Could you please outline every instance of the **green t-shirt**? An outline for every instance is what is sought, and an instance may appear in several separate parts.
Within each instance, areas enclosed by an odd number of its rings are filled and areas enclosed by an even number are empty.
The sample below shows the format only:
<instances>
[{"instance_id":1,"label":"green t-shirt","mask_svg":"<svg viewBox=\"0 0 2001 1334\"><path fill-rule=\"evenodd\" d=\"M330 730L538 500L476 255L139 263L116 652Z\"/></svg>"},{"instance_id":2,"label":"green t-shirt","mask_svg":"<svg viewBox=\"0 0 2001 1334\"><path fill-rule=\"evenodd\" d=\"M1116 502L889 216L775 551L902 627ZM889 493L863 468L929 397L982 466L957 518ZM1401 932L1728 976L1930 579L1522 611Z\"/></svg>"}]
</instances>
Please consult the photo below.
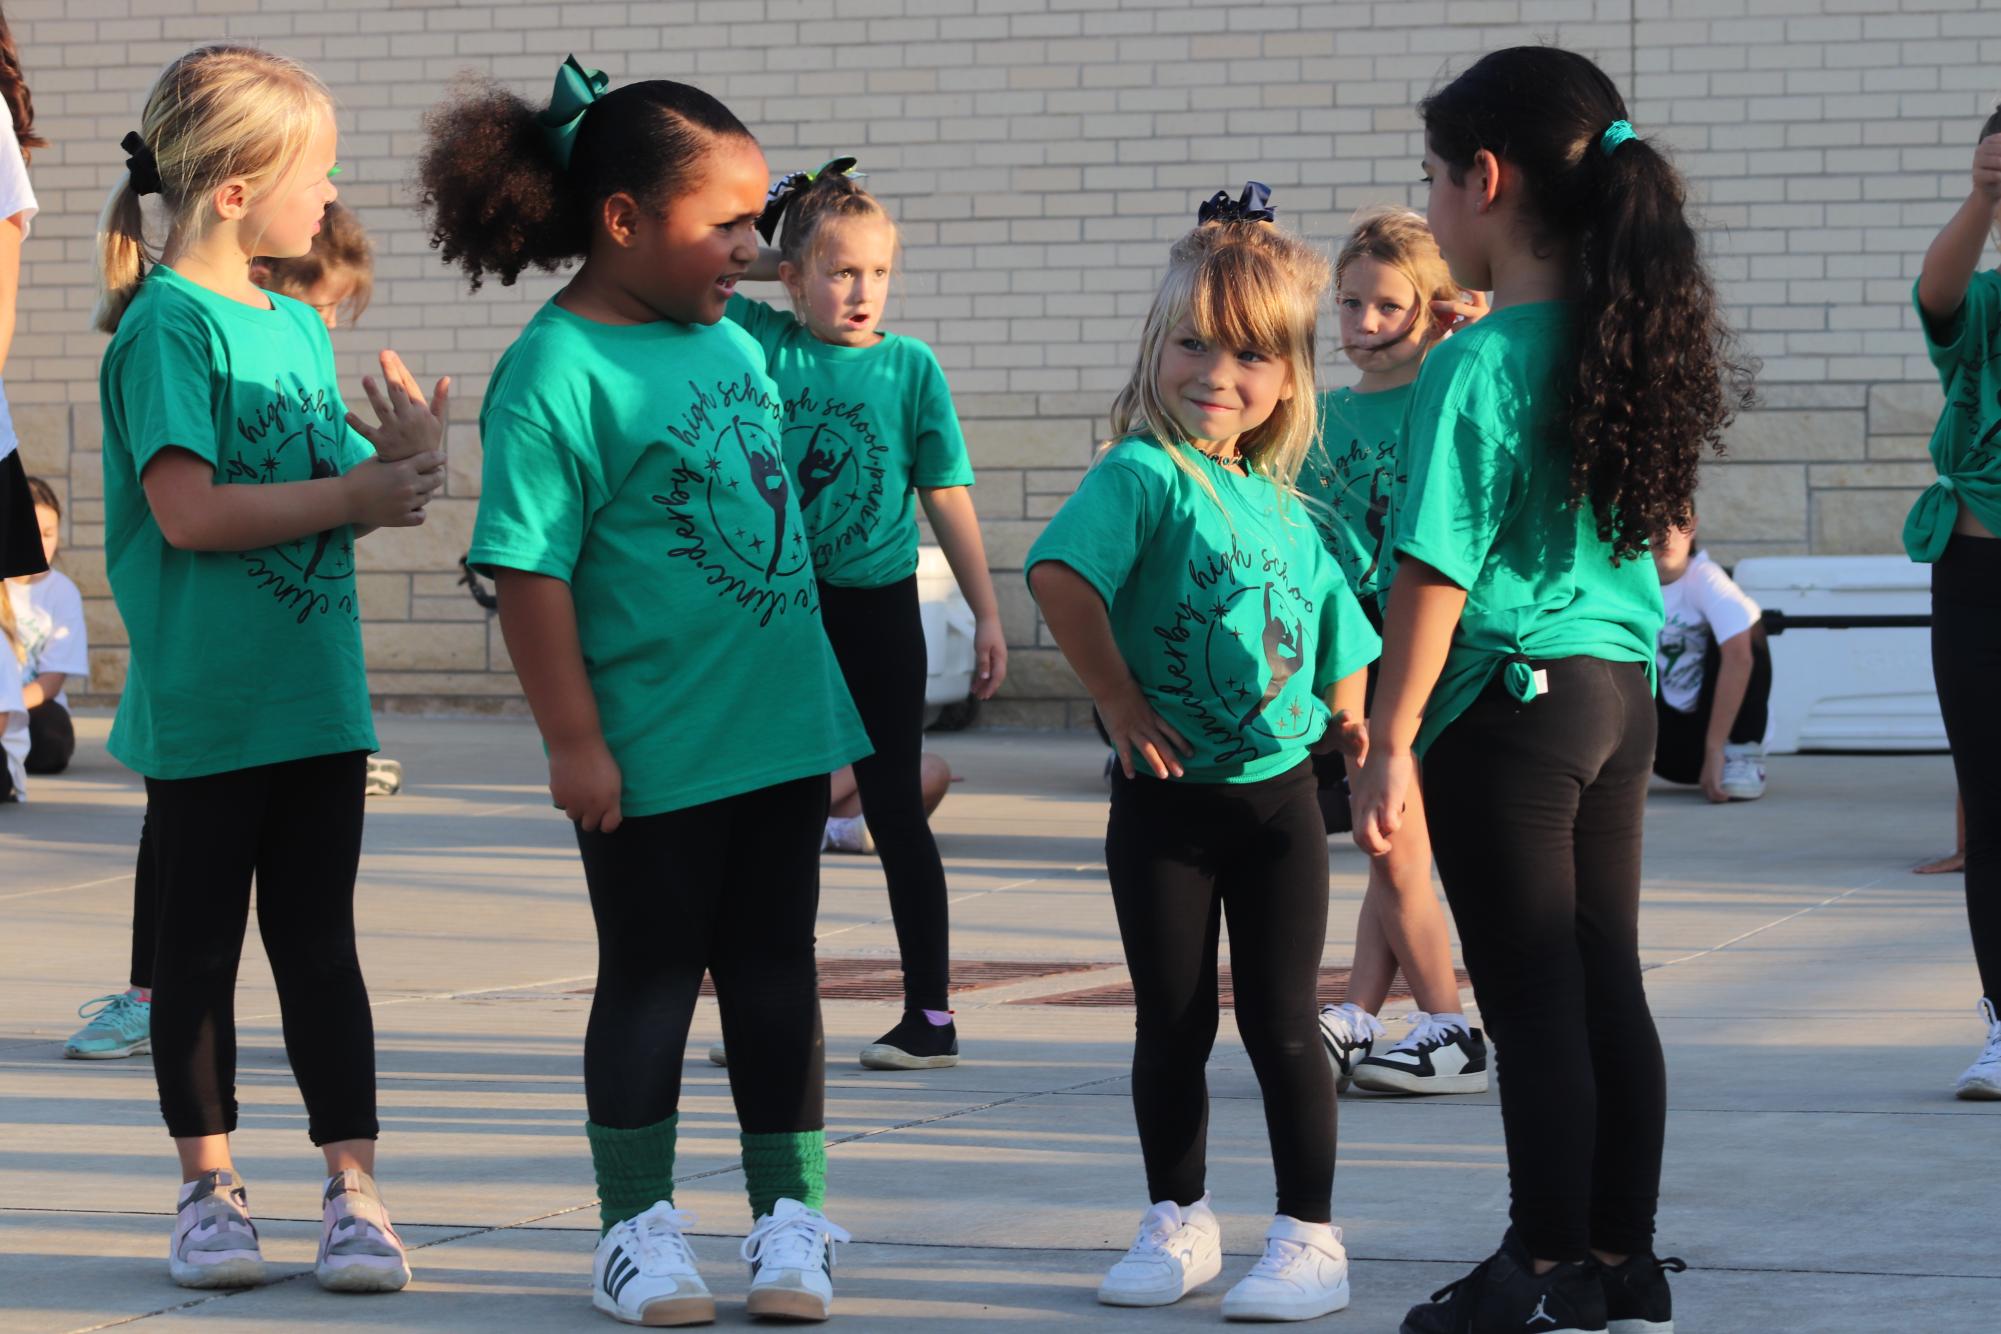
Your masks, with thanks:
<instances>
[{"instance_id":1,"label":"green t-shirt","mask_svg":"<svg viewBox=\"0 0 2001 1334\"><path fill-rule=\"evenodd\" d=\"M145 777L188 778L321 755L375 749L355 590L353 531L346 526L256 550L215 552L180 550L166 543L140 482L147 464L168 446L187 451L212 466L218 484L261 485L339 476L373 452L346 424L328 333L311 307L276 294L267 310L245 306L156 265L149 270L104 354L100 372L107 574L131 644L127 675L108 743L111 755Z\"/></svg>"},{"instance_id":2,"label":"green t-shirt","mask_svg":"<svg viewBox=\"0 0 2001 1334\"><path fill-rule=\"evenodd\" d=\"M1939 475L1914 504L1904 527L1904 544L1912 561L1935 563L1943 553L1957 516L1956 500L1992 533L2001 534L2001 272L1990 270L1974 274L1959 310L1945 326L1934 323L1918 308L1928 354L1939 375L1947 402L1930 440L1930 455Z\"/></svg>"},{"instance_id":3,"label":"green t-shirt","mask_svg":"<svg viewBox=\"0 0 2001 1334\"><path fill-rule=\"evenodd\" d=\"M1381 643L1296 497L1286 497L1264 476L1247 476L1190 447L1180 450L1213 486L1215 495L1178 466L1165 449L1146 439L1127 439L1105 452L1030 549L1026 567L1053 560L1077 571L1103 598L1120 653L1154 709L1195 748L1182 762L1188 782L1255 782L1284 772L1300 762L1327 727L1326 689L1376 659Z\"/></svg>"},{"instance_id":4,"label":"green t-shirt","mask_svg":"<svg viewBox=\"0 0 2001 1334\"><path fill-rule=\"evenodd\" d=\"M1559 428L1573 319L1567 302L1509 306L1458 332L1430 353L1415 385L1405 446L1410 480L1394 508L1394 551L1429 564L1469 595L1441 676L1429 699L1416 743L1419 753L1474 700L1499 670L1516 698L1528 701L1538 689L1532 670L1519 660L1585 656L1645 663L1651 675L1664 614L1656 566L1644 556L1613 564L1610 543L1599 539L1590 505L1568 508L1568 445Z\"/></svg>"},{"instance_id":5,"label":"green t-shirt","mask_svg":"<svg viewBox=\"0 0 2001 1334\"><path fill-rule=\"evenodd\" d=\"M1324 540L1359 597L1379 596L1392 582L1395 564L1389 541L1393 495L1408 478L1401 442L1413 385L1365 394L1344 387L1319 396L1320 432L1301 471L1298 484Z\"/></svg>"},{"instance_id":6,"label":"green t-shirt","mask_svg":"<svg viewBox=\"0 0 2001 1334\"><path fill-rule=\"evenodd\" d=\"M971 486L975 480L946 378L929 346L918 340L887 332L873 347L843 347L822 342L791 314L739 295L730 298L726 315L760 344L784 402L783 453L796 487L817 577L834 586L872 588L896 583L915 572L919 539L916 488Z\"/></svg>"},{"instance_id":7,"label":"green t-shirt","mask_svg":"<svg viewBox=\"0 0 2001 1334\"><path fill-rule=\"evenodd\" d=\"M798 507L778 451L780 403L757 346L734 324L688 325L665 321L619 327L582 319L551 301L544 304L497 364L481 413L483 480L470 557L475 564L549 575L570 583L583 655L607 744L622 771L622 813L638 817L684 808L839 768L871 750L827 640Z\"/></svg>"}]
</instances>

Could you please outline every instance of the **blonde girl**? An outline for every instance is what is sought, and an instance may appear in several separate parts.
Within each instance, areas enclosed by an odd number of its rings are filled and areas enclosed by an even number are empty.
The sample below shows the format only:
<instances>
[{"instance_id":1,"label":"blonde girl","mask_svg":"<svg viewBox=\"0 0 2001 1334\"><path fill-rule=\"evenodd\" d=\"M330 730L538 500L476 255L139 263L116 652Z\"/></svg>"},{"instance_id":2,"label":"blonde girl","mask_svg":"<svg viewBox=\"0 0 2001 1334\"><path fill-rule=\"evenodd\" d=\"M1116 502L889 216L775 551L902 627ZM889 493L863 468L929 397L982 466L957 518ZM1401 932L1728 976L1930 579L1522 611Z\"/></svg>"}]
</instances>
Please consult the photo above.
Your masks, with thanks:
<instances>
[{"instance_id":1,"label":"blonde girl","mask_svg":"<svg viewBox=\"0 0 2001 1334\"><path fill-rule=\"evenodd\" d=\"M1316 309L1329 277L1325 258L1272 223L1263 186L1253 183L1238 200L1219 193L1170 253L1167 273L1145 323L1136 369L1111 411L1117 436L1029 552L1028 579L1054 637L1093 698L1117 755L1105 857L1138 1009L1132 1091L1150 1202L1132 1246L1101 1283L1099 1300L1118 1306L1166 1306L1221 1272L1221 1232L1205 1188L1206 1064L1218 1026L1218 931L1228 915L1237 1024L1263 1091L1277 1186L1277 1210L1260 1260L1223 1300L1226 1317L1289 1320L1319 1317L1348 1303L1347 1258L1330 1217L1336 1119L1332 1070L1319 1051L1314 998L1326 917L1328 868L1310 749L1334 743L1359 758L1366 746L1360 720L1365 668L1378 641L1292 488L1314 434L1313 356Z\"/></svg>"}]
</instances>

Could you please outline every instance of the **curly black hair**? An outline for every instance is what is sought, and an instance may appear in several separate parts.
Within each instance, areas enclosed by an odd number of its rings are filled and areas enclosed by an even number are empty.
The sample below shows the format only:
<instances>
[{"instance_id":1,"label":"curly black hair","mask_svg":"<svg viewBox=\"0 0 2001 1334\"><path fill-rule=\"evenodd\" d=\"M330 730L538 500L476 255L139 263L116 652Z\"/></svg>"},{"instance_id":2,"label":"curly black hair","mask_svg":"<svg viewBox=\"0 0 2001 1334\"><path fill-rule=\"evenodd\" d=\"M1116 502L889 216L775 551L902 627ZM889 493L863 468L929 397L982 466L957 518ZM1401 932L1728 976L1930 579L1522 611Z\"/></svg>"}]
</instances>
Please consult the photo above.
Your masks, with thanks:
<instances>
[{"instance_id":1,"label":"curly black hair","mask_svg":"<svg viewBox=\"0 0 2001 1334\"><path fill-rule=\"evenodd\" d=\"M1524 46L1492 52L1419 105L1430 148L1458 183L1483 148L1518 169L1526 181L1525 206L1539 252L1572 254L1577 266L1576 375L1567 392L1564 428L1570 447L1570 501L1591 506L1600 538L1612 544L1614 561L1645 554L1649 539L1688 518L1702 454L1723 452L1722 433L1737 411L1751 403L1755 361L1742 355L1722 313L1686 211L1684 181L1666 157L1646 138L1634 138L1606 153L1602 136L1612 123L1628 119L1625 104L1612 80L1583 55L1554 47Z\"/></svg>"},{"instance_id":2,"label":"curly black hair","mask_svg":"<svg viewBox=\"0 0 2001 1334\"><path fill-rule=\"evenodd\" d=\"M425 114L426 142L415 172L419 209L427 216L429 239L445 263L461 267L475 291L490 274L509 286L530 266L549 272L590 252L598 206L614 193L627 193L649 210L660 210L689 187L705 157L723 140L756 141L747 128L715 97L688 85L658 79L625 85L601 96L583 116L567 169L558 160L536 118L540 110L494 79L468 74L455 81L449 97Z\"/></svg>"}]
</instances>

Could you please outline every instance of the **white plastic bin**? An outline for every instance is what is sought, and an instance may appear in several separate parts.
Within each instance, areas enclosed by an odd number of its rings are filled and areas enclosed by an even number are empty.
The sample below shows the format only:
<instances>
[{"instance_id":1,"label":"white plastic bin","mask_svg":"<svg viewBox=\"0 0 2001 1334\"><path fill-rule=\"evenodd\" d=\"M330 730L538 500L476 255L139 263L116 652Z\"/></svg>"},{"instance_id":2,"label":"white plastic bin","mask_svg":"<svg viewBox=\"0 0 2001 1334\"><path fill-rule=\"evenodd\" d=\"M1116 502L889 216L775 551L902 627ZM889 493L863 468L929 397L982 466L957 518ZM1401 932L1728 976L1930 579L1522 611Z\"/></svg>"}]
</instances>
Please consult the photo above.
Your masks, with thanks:
<instances>
[{"instance_id":1,"label":"white plastic bin","mask_svg":"<svg viewBox=\"0 0 2001 1334\"><path fill-rule=\"evenodd\" d=\"M1770 638L1774 680L1766 748L1775 754L1818 750L1943 751L1948 749L1933 683L1928 629L1794 629ZM1930 567L1899 556L1750 557L1737 564L1734 579L1763 608L1797 615L1930 614Z\"/></svg>"},{"instance_id":2,"label":"white plastic bin","mask_svg":"<svg viewBox=\"0 0 2001 1334\"><path fill-rule=\"evenodd\" d=\"M974 642L976 620L957 583L941 547L920 545L916 577L928 667L926 725L946 706L964 702L969 695L975 663Z\"/></svg>"}]
</instances>

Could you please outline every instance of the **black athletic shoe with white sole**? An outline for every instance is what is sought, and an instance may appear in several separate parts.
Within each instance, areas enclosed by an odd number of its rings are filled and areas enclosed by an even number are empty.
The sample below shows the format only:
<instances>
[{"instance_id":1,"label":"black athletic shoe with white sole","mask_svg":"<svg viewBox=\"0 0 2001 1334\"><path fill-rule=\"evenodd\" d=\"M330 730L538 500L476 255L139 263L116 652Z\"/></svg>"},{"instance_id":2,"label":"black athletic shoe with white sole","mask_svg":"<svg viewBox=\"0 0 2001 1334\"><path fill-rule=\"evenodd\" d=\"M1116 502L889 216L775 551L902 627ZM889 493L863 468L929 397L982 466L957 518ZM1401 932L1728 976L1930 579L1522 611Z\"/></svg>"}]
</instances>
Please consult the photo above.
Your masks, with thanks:
<instances>
[{"instance_id":1,"label":"black athletic shoe with white sole","mask_svg":"<svg viewBox=\"0 0 2001 1334\"><path fill-rule=\"evenodd\" d=\"M1369 1091L1411 1094L1460 1094L1485 1092L1488 1087L1489 1054L1480 1029L1440 1023L1423 1014L1411 1032L1393 1046L1378 1046L1355 1063L1352 1076L1355 1086Z\"/></svg>"},{"instance_id":2,"label":"black athletic shoe with white sole","mask_svg":"<svg viewBox=\"0 0 2001 1334\"><path fill-rule=\"evenodd\" d=\"M1607 1334L1606 1299L1596 1264L1566 1262L1539 1276L1533 1272L1533 1261L1513 1229L1508 1230L1500 1250L1463 1277L1435 1293L1430 1303L1411 1308L1400 1327L1400 1334Z\"/></svg>"},{"instance_id":3,"label":"black athletic shoe with white sole","mask_svg":"<svg viewBox=\"0 0 2001 1334\"><path fill-rule=\"evenodd\" d=\"M915 1070L952 1067L960 1063L955 1024L936 1025L931 1023L923 1010L906 1010L899 1024L874 1042L863 1047L859 1055L860 1063L866 1068L882 1070Z\"/></svg>"},{"instance_id":4,"label":"black athletic shoe with white sole","mask_svg":"<svg viewBox=\"0 0 2001 1334\"><path fill-rule=\"evenodd\" d=\"M1685 1272L1687 1265L1678 1257L1659 1258L1651 1254L1635 1254L1618 1266L1597 1265L1605 1298L1609 1334L1673 1334L1672 1300L1666 1274Z\"/></svg>"}]
</instances>

